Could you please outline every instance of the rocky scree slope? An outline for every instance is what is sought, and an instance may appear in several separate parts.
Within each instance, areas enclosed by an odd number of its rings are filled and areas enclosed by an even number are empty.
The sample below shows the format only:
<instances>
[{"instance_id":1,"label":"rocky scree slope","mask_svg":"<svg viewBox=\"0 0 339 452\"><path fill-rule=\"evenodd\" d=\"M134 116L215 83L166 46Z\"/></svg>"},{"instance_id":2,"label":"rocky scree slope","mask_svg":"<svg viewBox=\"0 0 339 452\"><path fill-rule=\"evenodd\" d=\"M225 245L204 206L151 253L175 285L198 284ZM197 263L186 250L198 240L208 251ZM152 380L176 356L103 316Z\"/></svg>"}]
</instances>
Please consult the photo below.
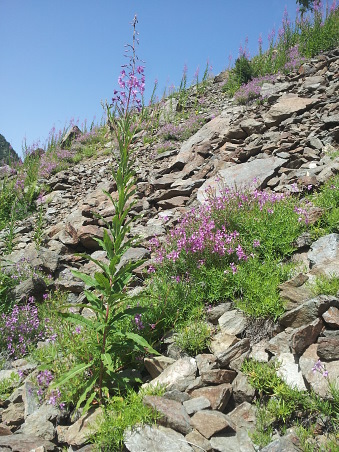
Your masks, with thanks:
<instances>
[{"instance_id":1,"label":"rocky scree slope","mask_svg":"<svg viewBox=\"0 0 339 452\"><path fill-rule=\"evenodd\" d=\"M139 133L134 143L138 183L137 202L133 212L138 215L130 234L139 234L144 241L144 245L127 251L126 259L151 258L147 244L150 237L165 235L163 216L170 217L167 226L173 225L186 210L205 201L206 189L218 189L220 179L228 187L254 185L277 192L293 191L293 185L318 187L339 171L339 159L330 157L338 148L339 128L338 93L339 81L339 49L306 61L295 74L279 75L275 83L265 83L261 89L267 100L263 105L237 106L221 92L223 74L218 76L209 84L205 94L204 125L186 141L172 151L157 154L155 144L144 144L143 132ZM209 322L219 326L219 332L212 338L211 353L192 357L184 356L170 342L165 356L144 360L149 373L148 384L164 383L168 391L162 397L146 396L145 403L163 413L160 427L146 426L126 432L125 446L127 451L254 451L255 447L249 436L256 422L255 392L240 369L245 357L251 357L261 362L280 361L279 373L286 383L299 389L311 389L323 397L329 397L327 380L311 370L317 360L322 359L333 381L339 377L339 297L321 296L313 298L305 282L318 274L339 273L339 234L331 234L312 243L309 237L301 237L295 254L306 266L305 273L281 285L282 296L288 300L287 311L263 339L251 340L246 334L248 324L245 316L228 302L214 308L208 314ZM116 152L112 142L107 142L105 148L112 151L110 156L102 154L56 174L47 181L50 191L44 212L45 238L43 245L37 249L33 240L35 217L31 217L17 224L15 249L10 255L1 257L1 266L9 268L24 258L53 276L49 289L56 287L69 292L68 300L75 305L83 299L84 284L71 275L72 268L91 273L95 268L74 254L85 250L97 259L105 258L94 238L103 236L103 222L92 214L97 212L108 221L113 217L113 207L101 190L106 190L116 196L110 168L115 165ZM8 369L0 371L0 381L8 377L13 370L23 372L27 379L8 399L0 402L0 451L40 451L60 450L65 445L74 450L89 451L92 446L85 444L88 427L98 415L99 411L92 412L70 424L62 420L62 414L52 406L35 404L31 394L29 378L36 367L25 360L8 362ZM42 279L30 278L15 288L14 297L18 302L31 295L40 301L47 287ZM284 437L278 438L262 450L301 450L294 431L289 431ZM150 264L150 259L136 271L141 286L144 267ZM168 101L165 106L171 115L176 103ZM6 249L1 241L4 231L0 236L0 254ZM317 438L319 445L324 438L321 434ZM89 312L79 310L85 317ZM314 216L322 214L315 209Z\"/></svg>"}]
</instances>

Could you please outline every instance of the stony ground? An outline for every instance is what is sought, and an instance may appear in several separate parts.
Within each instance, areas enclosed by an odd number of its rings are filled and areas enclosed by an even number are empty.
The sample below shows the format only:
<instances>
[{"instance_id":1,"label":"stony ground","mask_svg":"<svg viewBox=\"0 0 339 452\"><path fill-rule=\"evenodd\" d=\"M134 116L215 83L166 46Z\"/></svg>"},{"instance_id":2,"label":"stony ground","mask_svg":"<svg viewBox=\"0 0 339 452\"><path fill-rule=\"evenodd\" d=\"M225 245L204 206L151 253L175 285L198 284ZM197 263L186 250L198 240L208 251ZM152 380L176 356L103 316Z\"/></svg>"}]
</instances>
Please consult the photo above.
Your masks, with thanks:
<instances>
[{"instance_id":1,"label":"stony ground","mask_svg":"<svg viewBox=\"0 0 339 452\"><path fill-rule=\"evenodd\" d=\"M141 216L135 222L131 234L140 234L145 244L129 251L125 259L151 258L147 245L148 240L155 235L162 236L165 232L163 217L169 217L169 227L189 208L203 202L209 189L219 190L220 181L231 187L252 184L278 192L293 191L293 185L318 187L339 170L339 158L331 159L331 153L338 149L339 127L338 97L339 49L307 61L296 73L279 77L275 84L265 83L262 89L269 101L263 105L237 106L222 93L222 74L208 85L202 109L205 124L184 143L178 142L177 148L158 155L156 151L157 139L151 144L144 144L143 132L139 133L134 148L138 180L137 203L133 211ZM323 397L328 397L328 385L321 375L311 370L317 360L322 359L333 381L339 378L339 298L320 295L314 299L305 283L317 274L339 272L339 234L331 234L312 243L308 236L301 237L294 257L305 263L306 271L280 286L282 296L289 301L286 312L264 338L250 332L246 317L228 302L213 308L208 314L210 323L219 326L219 332L212 338L211 353L193 357L183 356L170 340L165 356L147 359L145 363L150 386L160 382L166 384L167 391L163 397L147 396L144 402L164 414L160 426L145 426L126 433L125 448L130 451L254 451L255 447L247 434L254 428L256 417L254 391L240 370L243 360L249 356L263 362L278 360L282 363L278 373L289 385L312 390ZM103 188L115 196L115 188L111 174L111 166L115 164L114 143L108 141L97 158L83 161L45 181L51 187L44 215L45 241L38 251L33 240L35 216L18 224L15 251L2 258L1 266L10 266L24 258L52 275L50 288L56 287L70 292L69 299L74 305L83 299L84 284L72 276L71 269L80 269L90 273L94 268L77 256L75 252L84 251L99 259L105 257L93 237L103 237L103 222L94 216L95 211L109 221L113 214L112 206L103 193ZM23 385L15 390L8 399L0 402L0 450L25 452L61 450L65 445L72 450L90 451L92 446L84 446L88 426L98 415L98 411L65 426L59 411L48 405L37 406L31 395L29 377L36 367L23 360L8 363L8 369L0 371L0 381L8 377L13 370L21 370L27 377ZM16 301L32 295L40 300L47 284L40 279L30 278L15 289ZM294 430L262 449L268 451L286 451L301 450ZM171 114L175 104L168 103L163 107ZM317 440L320 445L324 438L320 433ZM142 272L139 268L138 275L142 285ZM0 254L5 250L0 241ZM314 218L321 213L315 209Z\"/></svg>"}]
</instances>

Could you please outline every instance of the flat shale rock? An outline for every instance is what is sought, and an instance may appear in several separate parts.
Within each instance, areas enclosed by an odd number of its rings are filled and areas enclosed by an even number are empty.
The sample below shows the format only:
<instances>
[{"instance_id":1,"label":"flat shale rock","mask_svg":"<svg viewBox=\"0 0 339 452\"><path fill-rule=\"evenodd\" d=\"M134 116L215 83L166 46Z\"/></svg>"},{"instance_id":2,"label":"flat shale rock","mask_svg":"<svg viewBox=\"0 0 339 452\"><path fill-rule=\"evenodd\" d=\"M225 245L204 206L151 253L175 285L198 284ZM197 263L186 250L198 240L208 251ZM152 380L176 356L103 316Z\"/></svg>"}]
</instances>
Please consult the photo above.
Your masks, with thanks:
<instances>
[{"instance_id":1,"label":"flat shale rock","mask_svg":"<svg viewBox=\"0 0 339 452\"><path fill-rule=\"evenodd\" d=\"M168 367L176 361L172 358L164 356L155 356L157 357L149 358L145 358L144 361L145 366L147 370L150 374L152 378L156 378L157 377Z\"/></svg>"},{"instance_id":2,"label":"flat shale rock","mask_svg":"<svg viewBox=\"0 0 339 452\"><path fill-rule=\"evenodd\" d=\"M210 439L211 446L212 446L214 451L219 452L255 452L254 445L250 439L246 430L241 427L235 434L225 433L218 434L214 436Z\"/></svg>"},{"instance_id":3,"label":"flat shale rock","mask_svg":"<svg viewBox=\"0 0 339 452\"><path fill-rule=\"evenodd\" d=\"M196 430L194 430L185 437L186 440L191 446L194 451L195 452L202 452L200 451L208 452L212 452L212 447L210 441L209 441L202 435Z\"/></svg>"},{"instance_id":4,"label":"flat shale rock","mask_svg":"<svg viewBox=\"0 0 339 452\"><path fill-rule=\"evenodd\" d=\"M291 429L287 434L282 437L275 440L261 450L261 452L297 452L302 450L299 439L294 431Z\"/></svg>"},{"instance_id":5,"label":"flat shale rock","mask_svg":"<svg viewBox=\"0 0 339 452\"><path fill-rule=\"evenodd\" d=\"M238 310L232 310L224 313L218 320L221 331L226 333L230 335L236 335L240 334L245 330L247 323L247 319L244 313Z\"/></svg>"},{"instance_id":6,"label":"flat shale rock","mask_svg":"<svg viewBox=\"0 0 339 452\"><path fill-rule=\"evenodd\" d=\"M188 414L191 415L201 410L210 408L211 404L209 400L205 397L201 396L202 397L196 397L191 399L184 402L183 401L183 406L184 406Z\"/></svg>"},{"instance_id":7,"label":"flat shale rock","mask_svg":"<svg viewBox=\"0 0 339 452\"><path fill-rule=\"evenodd\" d=\"M225 186L232 189L236 187L241 188L250 186L254 188L264 188L267 182L286 161L286 160L276 157L269 157L262 159L256 159L250 162L239 164L235 164L220 170L216 176L208 179L198 190L197 195L198 202L203 203L206 199L206 190L211 190L215 191L217 195L220 194L220 179Z\"/></svg>"},{"instance_id":8,"label":"flat shale rock","mask_svg":"<svg viewBox=\"0 0 339 452\"><path fill-rule=\"evenodd\" d=\"M194 428L205 437L208 439L214 435L227 429L235 432L235 426L229 417L218 411L208 410L203 410L195 413L191 419L191 422Z\"/></svg>"},{"instance_id":9,"label":"flat shale rock","mask_svg":"<svg viewBox=\"0 0 339 452\"><path fill-rule=\"evenodd\" d=\"M289 95L282 96L275 105L273 105L265 117L265 123L271 125L279 123L290 116L295 113L301 113L304 111L314 103L314 99L302 98L296 95L291 95L287 94Z\"/></svg>"},{"instance_id":10,"label":"flat shale rock","mask_svg":"<svg viewBox=\"0 0 339 452\"><path fill-rule=\"evenodd\" d=\"M124 445L129 452L194 452L192 448L185 440L184 436L172 429L161 426L152 426L146 425L144 426L139 426L125 432L124 439Z\"/></svg>"},{"instance_id":11,"label":"flat shale rock","mask_svg":"<svg viewBox=\"0 0 339 452\"><path fill-rule=\"evenodd\" d=\"M162 414L162 418L158 421L163 425L174 429L179 432L184 434L188 434L192 429L190 419L184 406L179 402L172 400L167 399L159 396L145 396L143 399L143 403L147 406L151 407L157 411Z\"/></svg>"},{"instance_id":12,"label":"flat shale rock","mask_svg":"<svg viewBox=\"0 0 339 452\"><path fill-rule=\"evenodd\" d=\"M221 367L228 367L231 362L232 361L238 359L242 355L248 351L249 351L250 347L250 343L249 339L246 338L241 340L234 345L230 347L225 351L220 353L217 355L217 359Z\"/></svg>"},{"instance_id":13,"label":"flat shale rock","mask_svg":"<svg viewBox=\"0 0 339 452\"><path fill-rule=\"evenodd\" d=\"M163 371L158 377L154 379L150 382L143 385L145 387L154 387L158 385L165 385L167 390L176 389L183 391L195 380L197 369L196 361L192 358L186 357L180 359L172 364Z\"/></svg>"},{"instance_id":14,"label":"flat shale rock","mask_svg":"<svg viewBox=\"0 0 339 452\"><path fill-rule=\"evenodd\" d=\"M285 327L289 326L295 328L308 324L314 321L332 306L338 307L339 301L336 297L324 295L320 295L287 312L281 316L279 321L281 325L285 326Z\"/></svg>"},{"instance_id":15,"label":"flat shale rock","mask_svg":"<svg viewBox=\"0 0 339 452\"><path fill-rule=\"evenodd\" d=\"M305 325L295 330L294 331L291 338L291 346L293 354L301 355L309 345L313 344L317 339L319 335L322 330L324 325L321 319L319 317L308 325ZM338 343L339 346L339 340Z\"/></svg>"},{"instance_id":16,"label":"flat shale rock","mask_svg":"<svg viewBox=\"0 0 339 452\"><path fill-rule=\"evenodd\" d=\"M238 342L239 342L239 340L235 335L231 335L225 332L221 332L214 335L212 339L210 344L210 348L213 354L217 356L218 355L225 352L228 349Z\"/></svg>"},{"instance_id":17,"label":"flat shale rock","mask_svg":"<svg viewBox=\"0 0 339 452\"><path fill-rule=\"evenodd\" d=\"M338 381L339 377L339 360L335 361L327 362L323 363L325 369L328 373L328 377L325 378L322 372L312 370L319 359L319 355L317 354L318 344L311 344L305 351L299 360L299 365L302 373L307 383L313 391L323 398L329 398L330 394L328 382L330 381L334 382Z\"/></svg>"},{"instance_id":18,"label":"flat shale rock","mask_svg":"<svg viewBox=\"0 0 339 452\"><path fill-rule=\"evenodd\" d=\"M322 237L312 244L308 256L313 272L316 270L329 276L333 274L339 275L339 234L334 233Z\"/></svg>"},{"instance_id":19,"label":"flat shale rock","mask_svg":"<svg viewBox=\"0 0 339 452\"><path fill-rule=\"evenodd\" d=\"M200 375L202 383L208 385L214 385L226 383L232 383L232 382L236 376L236 372L232 370L218 369L213 369L211 370L203 371Z\"/></svg>"},{"instance_id":20,"label":"flat shale rock","mask_svg":"<svg viewBox=\"0 0 339 452\"><path fill-rule=\"evenodd\" d=\"M78 419L75 423L71 425L65 434L65 440L69 445L76 446L81 446L86 444L87 438L90 433L94 433L96 424L102 414L102 410L103 409L99 408L94 411L90 411L83 416Z\"/></svg>"},{"instance_id":21,"label":"flat shale rock","mask_svg":"<svg viewBox=\"0 0 339 452\"><path fill-rule=\"evenodd\" d=\"M318 341L318 347L317 352L320 359L327 362L328 361L338 361L339 359L339 337L325 338L327 337L323 338L319 338Z\"/></svg>"},{"instance_id":22,"label":"flat shale rock","mask_svg":"<svg viewBox=\"0 0 339 452\"><path fill-rule=\"evenodd\" d=\"M294 355L291 353L283 353L279 355L278 354L277 358L280 364L277 373L284 381L286 384L292 388L296 388L300 391L305 391L306 387L304 381L303 376L299 369L298 365L295 361Z\"/></svg>"},{"instance_id":23,"label":"flat shale rock","mask_svg":"<svg viewBox=\"0 0 339 452\"><path fill-rule=\"evenodd\" d=\"M30 452L35 449L43 447L44 452L52 452L57 450L56 445L48 441L38 437L22 434L15 434L8 436L0 436L0 448L6 451L21 452Z\"/></svg>"},{"instance_id":24,"label":"flat shale rock","mask_svg":"<svg viewBox=\"0 0 339 452\"><path fill-rule=\"evenodd\" d=\"M330 307L322 316L322 317L325 322L330 328L339 329L339 309L335 307Z\"/></svg>"},{"instance_id":25,"label":"flat shale rock","mask_svg":"<svg viewBox=\"0 0 339 452\"><path fill-rule=\"evenodd\" d=\"M232 393L232 385L227 383L221 385L205 387L196 389L190 392L191 398L203 397L207 398L210 402L211 408L215 410L223 411L227 405Z\"/></svg>"}]
</instances>

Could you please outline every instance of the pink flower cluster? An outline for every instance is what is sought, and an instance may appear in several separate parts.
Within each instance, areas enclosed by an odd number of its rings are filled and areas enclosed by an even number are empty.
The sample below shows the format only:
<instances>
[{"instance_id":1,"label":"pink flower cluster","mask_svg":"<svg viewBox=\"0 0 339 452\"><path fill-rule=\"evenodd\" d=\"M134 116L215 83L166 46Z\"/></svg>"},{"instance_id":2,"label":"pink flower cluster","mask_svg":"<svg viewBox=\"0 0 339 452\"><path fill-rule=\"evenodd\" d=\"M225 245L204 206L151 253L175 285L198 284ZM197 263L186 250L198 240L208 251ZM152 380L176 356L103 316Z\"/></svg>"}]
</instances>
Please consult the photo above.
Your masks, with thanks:
<instances>
[{"instance_id":1,"label":"pink flower cluster","mask_svg":"<svg viewBox=\"0 0 339 452\"><path fill-rule=\"evenodd\" d=\"M253 79L249 82L247 84L243 84L239 89L234 95L234 100L238 103L245 104L255 99L260 99L261 97L260 93L262 85L266 82L275 82L277 75L267 75L259 77Z\"/></svg>"},{"instance_id":2,"label":"pink flower cluster","mask_svg":"<svg viewBox=\"0 0 339 452\"><path fill-rule=\"evenodd\" d=\"M215 256L226 257L228 261L232 263L231 268L234 273L234 261L246 261L248 257L239 240L239 233L236 231L227 231L225 226L217 227L214 220L211 215L210 206L206 205L197 210L193 209L184 216L176 227L170 231L165 244L161 244L156 237L150 241L151 249L155 254L155 259L156 263L161 263L165 262L174 263L182 256L193 255L199 269L208 260Z\"/></svg>"},{"instance_id":3,"label":"pink flower cluster","mask_svg":"<svg viewBox=\"0 0 339 452\"><path fill-rule=\"evenodd\" d=\"M45 178L47 178L57 170L58 166L63 162L70 160L74 155L74 151L67 150L63 149L55 149L54 151L43 154L40 161L39 176Z\"/></svg>"},{"instance_id":4,"label":"pink flower cluster","mask_svg":"<svg viewBox=\"0 0 339 452\"><path fill-rule=\"evenodd\" d=\"M285 64L284 69L287 71L292 71L298 68L300 68L299 67L303 60L299 53L299 46L298 44L289 49L287 53L287 61Z\"/></svg>"},{"instance_id":5,"label":"pink flower cluster","mask_svg":"<svg viewBox=\"0 0 339 452\"><path fill-rule=\"evenodd\" d=\"M142 98L145 88L145 83L144 66L140 65L137 65L136 46L138 43L136 25L138 22L136 15L132 23L133 29L133 44L127 46L127 52L131 52L130 56L126 55L130 61L128 65L123 65L118 80L120 90L114 90L114 94L111 107L116 107L121 112L126 112L131 109L135 108L140 111L142 103Z\"/></svg>"},{"instance_id":6,"label":"pink flower cluster","mask_svg":"<svg viewBox=\"0 0 339 452\"><path fill-rule=\"evenodd\" d=\"M6 344L8 355L12 358L17 359L25 355L28 351L29 346L44 338L44 333L39 320L37 307L35 306L33 297L27 305L21 306L15 305L11 313L9 314L2 314L0 321L0 333L1 339L0 343Z\"/></svg>"}]
</instances>

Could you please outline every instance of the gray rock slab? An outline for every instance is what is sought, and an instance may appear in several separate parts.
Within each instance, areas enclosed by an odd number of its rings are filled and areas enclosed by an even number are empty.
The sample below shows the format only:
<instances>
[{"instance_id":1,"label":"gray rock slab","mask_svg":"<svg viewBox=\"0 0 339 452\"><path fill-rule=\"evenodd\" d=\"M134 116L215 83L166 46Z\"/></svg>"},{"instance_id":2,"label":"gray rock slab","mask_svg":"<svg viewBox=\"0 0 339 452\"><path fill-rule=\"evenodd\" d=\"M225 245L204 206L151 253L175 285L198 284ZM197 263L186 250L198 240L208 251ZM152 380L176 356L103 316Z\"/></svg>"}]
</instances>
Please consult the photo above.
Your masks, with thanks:
<instances>
[{"instance_id":1,"label":"gray rock slab","mask_svg":"<svg viewBox=\"0 0 339 452\"><path fill-rule=\"evenodd\" d=\"M0 448L6 451L21 452L29 452L43 446L45 452L52 452L57 450L56 445L49 441L43 439L36 436L32 436L23 434L13 434L15 435L0 436Z\"/></svg>"},{"instance_id":2,"label":"gray rock slab","mask_svg":"<svg viewBox=\"0 0 339 452\"><path fill-rule=\"evenodd\" d=\"M231 335L225 332L221 332L214 335L211 341L210 348L210 349L214 355L218 355L224 352L238 342L239 342L239 340L235 335Z\"/></svg>"},{"instance_id":3,"label":"gray rock slab","mask_svg":"<svg viewBox=\"0 0 339 452\"><path fill-rule=\"evenodd\" d=\"M212 447L210 441L209 441L202 435L196 430L194 430L185 436L186 441L191 445L194 451L195 452L212 452Z\"/></svg>"},{"instance_id":4,"label":"gray rock slab","mask_svg":"<svg viewBox=\"0 0 339 452\"><path fill-rule=\"evenodd\" d=\"M206 385L214 385L226 383L232 383L232 382L236 376L236 372L232 370L224 369L212 369L201 372L200 378L201 376L201 382Z\"/></svg>"},{"instance_id":5,"label":"gray rock slab","mask_svg":"<svg viewBox=\"0 0 339 452\"><path fill-rule=\"evenodd\" d=\"M198 369L200 374L207 371L215 368L216 366L216 357L212 354L200 354L195 357L197 364Z\"/></svg>"},{"instance_id":6,"label":"gray rock slab","mask_svg":"<svg viewBox=\"0 0 339 452\"><path fill-rule=\"evenodd\" d=\"M313 344L308 347L299 360L299 365L305 379L310 387L319 395L324 398L328 398L330 394L328 382L330 381L335 382L339 380L339 361L333 361L324 363L324 368L328 373L328 378L324 376L322 372L312 370L319 359L317 352L318 344Z\"/></svg>"},{"instance_id":7,"label":"gray rock slab","mask_svg":"<svg viewBox=\"0 0 339 452\"><path fill-rule=\"evenodd\" d=\"M181 168L194 158L194 153L193 149L194 145L209 141L216 136L222 136L226 135L228 131L228 127L230 123L231 115L220 115L210 121L206 124L196 133L185 142L181 147L178 155L174 160L174 164Z\"/></svg>"},{"instance_id":8,"label":"gray rock slab","mask_svg":"<svg viewBox=\"0 0 339 452\"><path fill-rule=\"evenodd\" d=\"M250 385L246 376L241 372L239 372L232 384L233 390L233 397L236 403L241 404L244 402L250 402L254 399L255 393L255 389Z\"/></svg>"},{"instance_id":9,"label":"gray rock slab","mask_svg":"<svg viewBox=\"0 0 339 452\"><path fill-rule=\"evenodd\" d=\"M291 353L281 353L276 357L279 363L279 367L277 371L277 375L281 377L284 382L291 388L295 388L301 391L306 391L306 388L302 373L299 369L298 365L295 361L294 355Z\"/></svg>"},{"instance_id":10,"label":"gray rock slab","mask_svg":"<svg viewBox=\"0 0 339 452\"><path fill-rule=\"evenodd\" d=\"M218 323L218 320L225 312L230 310L231 308L231 303L221 303L220 305L213 307L209 308L206 313L206 317L208 321L215 325L219 324Z\"/></svg>"},{"instance_id":11,"label":"gray rock slab","mask_svg":"<svg viewBox=\"0 0 339 452\"><path fill-rule=\"evenodd\" d=\"M330 361L339 361L339 337L325 338L322 337L318 339L318 355L320 359L327 362Z\"/></svg>"},{"instance_id":12,"label":"gray rock slab","mask_svg":"<svg viewBox=\"0 0 339 452\"><path fill-rule=\"evenodd\" d=\"M230 347L226 350L222 352L217 355L217 359L221 367L228 367L231 362L231 361L235 360L248 351L249 351L250 347L250 342L248 338L246 338L241 340L234 345Z\"/></svg>"},{"instance_id":13,"label":"gray rock slab","mask_svg":"<svg viewBox=\"0 0 339 452\"><path fill-rule=\"evenodd\" d=\"M324 313L323 313L322 317L325 322L330 328L339 329L339 309L335 307L331 307Z\"/></svg>"},{"instance_id":14,"label":"gray rock slab","mask_svg":"<svg viewBox=\"0 0 339 452\"><path fill-rule=\"evenodd\" d=\"M311 269L314 271L316 269L329 276L332 274L339 276L339 234L334 233L322 237L313 243L310 250L307 255L311 265Z\"/></svg>"},{"instance_id":15,"label":"gray rock slab","mask_svg":"<svg viewBox=\"0 0 339 452\"><path fill-rule=\"evenodd\" d=\"M203 410L195 413L191 419L191 422L195 429L199 431L202 435L208 439L214 435L227 429L235 432L235 426L231 420L228 416L218 411L208 410Z\"/></svg>"},{"instance_id":16,"label":"gray rock slab","mask_svg":"<svg viewBox=\"0 0 339 452\"><path fill-rule=\"evenodd\" d=\"M249 135L253 134L254 133L258 133L262 131L265 127L263 123L252 118L251 118L243 120L240 124L240 127Z\"/></svg>"},{"instance_id":17,"label":"gray rock slab","mask_svg":"<svg viewBox=\"0 0 339 452\"><path fill-rule=\"evenodd\" d=\"M86 444L87 438L90 433L94 433L99 419L102 414L102 410L103 409L99 408L94 411L90 411L83 416L82 416L74 423L70 426L65 435L65 439L68 444L72 446L81 446Z\"/></svg>"},{"instance_id":18,"label":"gray rock slab","mask_svg":"<svg viewBox=\"0 0 339 452\"><path fill-rule=\"evenodd\" d=\"M223 411L227 405L232 393L232 385L227 383L221 385L205 387L199 388L192 391L190 393L191 398L202 397L207 398L210 402L212 410L216 410Z\"/></svg>"},{"instance_id":19,"label":"gray rock slab","mask_svg":"<svg viewBox=\"0 0 339 452\"><path fill-rule=\"evenodd\" d=\"M37 411L40 405L39 402L38 398L37 393L38 388L32 383L28 381L26 381L23 386L22 389L22 396L25 408L25 419L30 415L36 411Z\"/></svg>"},{"instance_id":20,"label":"gray rock slab","mask_svg":"<svg viewBox=\"0 0 339 452\"><path fill-rule=\"evenodd\" d=\"M177 389L183 391L194 381L197 372L197 368L196 361L192 358L186 357L178 360L164 370L158 377L154 379L150 382L143 385L143 387L154 387L158 385L164 385L167 390Z\"/></svg>"},{"instance_id":21,"label":"gray rock slab","mask_svg":"<svg viewBox=\"0 0 339 452\"><path fill-rule=\"evenodd\" d=\"M182 392L178 390L172 390L164 393L163 397L170 400L174 400L182 403L190 399L190 397L186 392Z\"/></svg>"},{"instance_id":22,"label":"gray rock slab","mask_svg":"<svg viewBox=\"0 0 339 452\"><path fill-rule=\"evenodd\" d=\"M318 337L324 326L323 322L319 317L312 322L308 325L305 325L295 330L294 331L291 338L291 344L292 352L298 355L300 355L304 352L307 347L316 341ZM338 343L339 346L339 340Z\"/></svg>"},{"instance_id":23,"label":"gray rock slab","mask_svg":"<svg viewBox=\"0 0 339 452\"><path fill-rule=\"evenodd\" d=\"M210 440L211 445L214 451L219 452L253 452L256 450L253 445L253 444L248 435L247 431L243 427L242 429L237 430L236 434L220 434L213 436Z\"/></svg>"},{"instance_id":24,"label":"gray rock slab","mask_svg":"<svg viewBox=\"0 0 339 452\"><path fill-rule=\"evenodd\" d=\"M236 427L236 432L240 428L244 428L248 431L253 431L255 427L256 421L256 414L257 410L255 406L248 402L243 402L235 408L232 412L228 413L228 415L233 422Z\"/></svg>"},{"instance_id":25,"label":"gray rock slab","mask_svg":"<svg viewBox=\"0 0 339 452\"><path fill-rule=\"evenodd\" d=\"M185 408L182 403L178 402L174 400L170 400L163 397L157 396L145 396L143 399L143 403L148 406L160 413L163 416L159 419L159 423L167 427L172 428L179 432L184 434L188 434L192 429L190 419Z\"/></svg>"},{"instance_id":26,"label":"gray rock slab","mask_svg":"<svg viewBox=\"0 0 339 452\"><path fill-rule=\"evenodd\" d=\"M296 95L286 95L281 97L276 104L273 105L267 114L264 119L265 123L272 124L277 124L289 117L296 112L298 114L303 112L314 104L315 100L314 99L302 98Z\"/></svg>"},{"instance_id":27,"label":"gray rock slab","mask_svg":"<svg viewBox=\"0 0 339 452\"><path fill-rule=\"evenodd\" d=\"M287 434L282 437L275 440L263 448L262 447L261 452L297 452L302 450L299 439L295 432L291 429Z\"/></svg>"},{"instance_id":28,"label":"gray rock slab","mask_svg":"<svg viewBox=\"0 0 339 452\"><path fill-rule=\"evenodd\" d=\"M339 301L336 297L324 295L320 295L316 297L287 312L281 316L279 321L281 325L285 326L285 327L289 326L295 328L308 324L314 321L332 306L338 307Z\"/></svg>"},{"instance_id":29,"label":"gray rock slab","mask_svg":"<svg viewBox=\"0 0 339 452\"><path fill-rule=\"evenodd\" d=\"M20 430L21 433L31 436L32 435L37 436L46 440L53 441L55 436L55 432L54 425L50 421L39 415L38 410L36 412L28 416L25 421Z\"/></svg>"},{"instance_id":30,"label":"gray rock slab","mask_svg":"<svg viewBox=\"0 0 339 452\"><path fill-rule=\"evenodd\" d=\"M201 396L199 397L193 398L187 401L183 402L183 406L184 406L188 414L191 415L201 410L206 409L211 407L211 403L210 402L206 397Z\"/></svg>"},{"instance_id":31,"label":"gray rock slab","mask_svg":"<svg viewBox=\"0 0 339 452\"><path fill-rule=\"evenodd\" d=\"M245 163L232 165L218 171L217 175L211 178L207 179L205 183L198 189L197 196L198 201L201 203L205 202L207 198L207 193L212 192L219 196L221 187L224 186L233 189L237 187L238 189L250 187L257 188L264 188L267 182L286 161L287 160L272 156L271 157L260 159L256 159Z\"/></svg>"},{"instance_id":32,"label":"gray rock slab","mask_svg":"<svg viewBox=\"0 0 339 452\"><path fill-rule=\"evenodd\" d=\"M244 313L238 310L232 310L226 312L220 317L218 321L221 331L231 335L236 335L240 334L245 330L247 323L247 319Z\"/></svg>"},{"instance_id":33,"label":"gray rock slab","mask_svg":"<svg viewBox=\"0 0 339 452\"><path fill-rule=\"evenodd\" d=\"M124 435L124 445L129 452L194 452L192 448L185 440L183 435L169 428L166 428L162 426L152 426L146 425L144 426L139 426L135 428L127 430Z\"/></svg>"},{"instance_id":34,"label":"gray rock slab","mask_svg":"<svg viewBox=\"0 0 339 452\"><path fill-rule=\"evenodd\" d=\"M144 361L145 366L147 370L150 374L152 378L156 378L157 377L168 367L176 361L172 358L164 356L160 355L162 356L158 356L151 358L145 358Z\"/></svg>"}]
</instances>

